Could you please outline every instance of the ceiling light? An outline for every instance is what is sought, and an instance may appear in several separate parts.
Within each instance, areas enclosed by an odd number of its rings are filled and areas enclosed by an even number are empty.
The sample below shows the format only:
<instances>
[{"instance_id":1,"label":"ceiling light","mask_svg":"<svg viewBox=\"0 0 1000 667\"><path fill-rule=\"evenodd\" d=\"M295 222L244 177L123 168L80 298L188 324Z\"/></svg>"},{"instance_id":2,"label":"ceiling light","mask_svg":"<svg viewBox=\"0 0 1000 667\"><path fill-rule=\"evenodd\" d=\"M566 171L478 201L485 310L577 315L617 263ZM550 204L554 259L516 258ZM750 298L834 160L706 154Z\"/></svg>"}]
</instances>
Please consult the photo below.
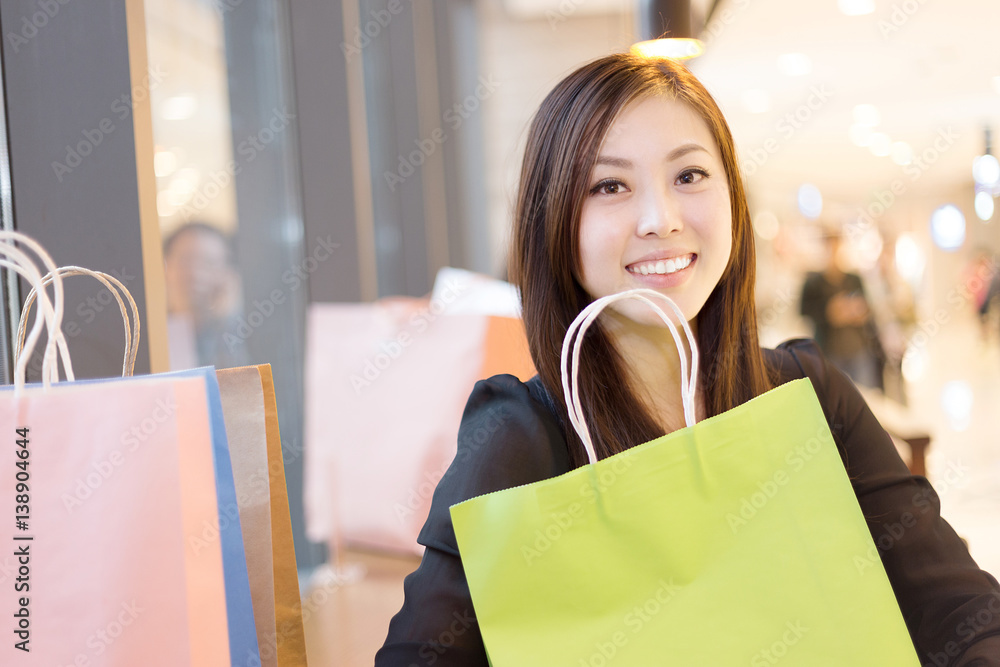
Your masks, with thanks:
<instances>
[{"instance_id":1,"label":"ceiling light","mask_svg":"<svg viewBox=\"0 0 1000 667\"><path fill-rule=\"evenodd\" d=\"M192 95L177 95L166 99L161 103L160 113L161 117L166 120L184 120L192 118L197 108L197 101Z\"/></svg>"},{"instance_id":2,"label":"ceiling light","mask_svg":"<svg viewBox=\"0 0 1000 667\"><path fill-rule=\"evenodd\" d=\"M789 53L780 56L777 62L779 71L787 76L803 76L811 73L811 61L807 56L801 53Z\"/></svg>"},{"instance_id":3,"label":"ceiling light","mask_svg":"<svg viewBox=\"0 0 1000 667\"><path fill-rule=\"evenodd\" d=\"M170 203L176 206L183 206L194 194L197 188L200 178L200 172L195 168L191 167L187 167L179 170L174 174L166 190L169 195L169 199Z\"/></svg>"},{"instance_id":4,"label":"ceiling light","mask_svg":"<svg viewBox=\"0 0 1000 667\"><path fill-rule=\"evenodd\" d=\"M633 55L649 58L666 58L678 60L690 59L701 55L704 51L704 45L700 40L691 38L663 38L644 41L633 44L630 50Z\"/></svg>"},{"instance_id":5,"label":"ceiling light","mask_svg":"<svg viewBox=\"0 0 1000 667\"><path fill-rule=\"evenodd\" d=\"M158 200L160 195L165 195L167 200L167 206L171 206L175 209L185 205L193 195L193 192L188 192L173 188L169 188L158 195ZM164 207L158 204L158 210L164 210Z\"/></svg>"},{"instance_id":6,"label":"ceiling light","mask_svg":"<svg viewBox=\"0 0 1000 667\"><path fill-rule=\"evenodd\" d=\"M772 211L759 211L753 218L753 226L755 231L759 237L765 240L773 240L777 237L780 230L780 224L778 218Z\"/></svg>"},{"instance_id":7,"label":"ceiling light","mask_svg":"<svg viewBox=\"0 0 1000 667\"><path fill-rule=\"evenodd\" d=\"M868 147L871 143L874 132L871 127L866 125L855 124L850 127L850 137L852 142L859 147Z\"/></svg>"},{"instance_id":8,"label":"ceiling light","mask_svg":"<svg viewBox=\"0 0 1000 667\"><path fill-rule=\"evenodd\" d=\"M154 156L154 172L157 178L165 177L171 175L177 168L177 157L172 151L160 149L155 151Z\"/></svg>"},{"instance_id":9,"label":"ceiling light","mask_svg":"<svg viewBox=\"0 0 1000 667\"><path fill-rule=\"evenodd\" d=\"M741 97L741 101L745 109L751 113L765 113L771 109L770 98L766 91L759 89L751 89L744 92Z\"/></svg>"},{"instance_id":10,"label":"ceiling light","mask_svg":"<svg viewBox=\"0 0 1000 667\"><path fill-rule=\"evenodd\" d=\"M838 0L838 8L844 15L851 16L858 16L870 14L875 11L875 7L874 0Z\"/></svg>"},{"instance_id":11,"label":"ceiling light","mask_svg":"<svg viewBox=\"0 0 1000 667\"><path fill-rule=\"evenodd\" d=\"M890 153L892 161L896 164L902 166L910 164L912 162L913 152L911 146L905 142L898 141L893 143L890 148Z\"/></svg>"},{"instance_id":12,"label":"ceiling light","mask_svg":"<svg viewBox=\"0 0 1000 667\"><path fill-rule=\"evenodd\" d=\"M640 57L682 60L696 57L704 53L704 45L697 37L704 27L703 22L699 19L698 12L692 12L691 0L644 0L639 3L635 14L636 22L636 33L641 41L632 46L631 53Z\"/></svg>"},{"instance_id":13,"label":"ceiling light","mask_svg":"<svg viewBox=\"0 0 1000 667\"><path fill-rule=\"evenodd\" d=\"M853 112L853 117L856 124L872 127L877 126L880 121L880 115L878 110L874 105L868 104L859 104L854 107Z\"/></svg>"},{"instance_id":14,"label":"ceiling light","mask_svg":"<svg viewBox=\"0 0 1000 667\"><path fill-rule=\"evenodd\" d=\"M895 245L895 259L896 269L903 278L912 284L919 284L926 262L924 253L920 246L910 234L903 233L897 239Z\"/></svg>"},{"instance_id":15,"label":"ceiling light","mask_svg":"<svg viewBox=\"0 0 1000 667\"><path fill-rule=\"evenodd\" d=\"M869 149L873 155L880 157L885 157L890 155L892 142L886 134L882 133L874 133L871 138Z\"/></svg>"},{"instance_id":16,"label":"ceiling light","mask_svg":"<svg viewBox=\"0 0 1000 667\"><path fill-rule=\"evenodd\" d=\"M951 252L958 250L965 241L966 227L966 222L963 214L955 205L947 204L936 209L931 216L931 235L934 242L940 249Z\"/></svg>"},{"instance_id":17,"label":"ceiling light","mask_svg":"<svg viewBox=\"0 0 1000 667\"><path fill-rule=\"evenodd\" d=\"M994 155L990 154L985 154L975 158L973 165L973 176L977 185L988 187L995 187L1000 181L1000 163Z\"/></svg>"},{"instance_id":18,"label":"ceiling light","mask_svg":"<svg viewBox=\"0 0 1000 667\"><path fill-rule=\"evenodd\" d=\"M818 188L814 185L806 183L800 186L797 195L797 201L800 212L806 217L812 219L819 218L822 212L823 204L822 196Z\"/></svg>"},{"instance_id":19,"label":"ceiling light","mask_svg":"<svg viewBox=\"0 0 1000 667\"><path fill-rule=\"evenodd\" d=\"M994 213L994 200L992 195L986 191L978 191L975 197L975 209L977 216L983 221L989 221L992 217Z\"/></svg>"}]
</instances>

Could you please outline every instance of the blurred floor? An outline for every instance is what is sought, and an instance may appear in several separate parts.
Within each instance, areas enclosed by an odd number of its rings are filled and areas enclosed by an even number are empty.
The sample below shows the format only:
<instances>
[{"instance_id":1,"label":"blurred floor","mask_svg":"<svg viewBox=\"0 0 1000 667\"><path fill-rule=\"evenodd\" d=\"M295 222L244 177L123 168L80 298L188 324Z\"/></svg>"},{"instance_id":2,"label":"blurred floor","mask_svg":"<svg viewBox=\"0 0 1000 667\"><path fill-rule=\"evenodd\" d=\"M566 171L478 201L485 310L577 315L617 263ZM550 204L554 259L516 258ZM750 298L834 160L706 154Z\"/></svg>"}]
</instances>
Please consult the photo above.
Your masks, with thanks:
<instances>
[{"instance_id":1,"label":"blurred floor","mask_svg":"<svg viewBox=\"0 0 1000 667\"><path fill-rule=\"evenodd\" d=\"M928 340L926 371L918 381L909 383L908 389L912 411L928 423L934 435L928 457L928 477L941 498L943 516L969 544L970 551L981 567L1000 577L1000 418L1000 338L995 330L985 342L972 315L956 318Z\"/></svg>"},{"instance_id":2,"label":"blurred floor","mask_svg":"<svg viewBox=\"0 0 1000 667\"><path fill-rule=\"evenodd\" d=\"M405 576L416 568L420 559L412 555L408 557L347 550L342 557L342 565L364 567L364 577L351 583L338 583L320 574L314 577L304 591L303 606L308 660L311 667L372 667L374 655L385 639L389 621L402 605L403 597L402 583Z\"/></svg>"},{"instance_id":3,"label":"blurred floor","mask_svg":"<svg viewBox=\"0 0 1000 667\"><path fill-rule=\"evenodd\" d=\"M1000 419L996 419L1000 404L1000 338L995 334L984 344L976 322L970 317L955 319L926 340L923 374L907 386L911 412L930 428L933 436L927 460L928 476L942 499L942 514L966 540L979 565L996 576L1000 574L1000 454ZM344 554L344 563L363 565L368 571L362 580L350 584L316 583L306 588L303 606L310 664L314 667L371 667L376 650L384 640L389 620L402 604L402 579L417 566L419 559L351 551ZM963 416L968 398L972 408Z\"/></svg>"}]
</instances>

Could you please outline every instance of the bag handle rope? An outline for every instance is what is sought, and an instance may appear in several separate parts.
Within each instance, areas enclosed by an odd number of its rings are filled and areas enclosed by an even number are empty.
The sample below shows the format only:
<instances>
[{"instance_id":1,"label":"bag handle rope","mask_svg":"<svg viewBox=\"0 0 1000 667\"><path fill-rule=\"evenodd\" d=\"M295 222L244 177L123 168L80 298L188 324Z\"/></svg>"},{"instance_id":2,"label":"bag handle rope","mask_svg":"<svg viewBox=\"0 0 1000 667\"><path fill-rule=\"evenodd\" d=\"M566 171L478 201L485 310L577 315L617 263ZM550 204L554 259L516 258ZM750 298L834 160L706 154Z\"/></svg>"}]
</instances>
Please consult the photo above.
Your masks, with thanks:
<instances>
[{"instance_id":1,"label":"bag handle rope","mask_svg":"<svg viewBox=\"0 0 1000 667\"><path fill-rule=\"evenodd\" d=\"M77 266L63 266L47 274L40 280L43 286L55 280L57 276L61 278L80 275L93 277L105 285L118 302L124 323L125 335L124 357L122 371L123 378L132 376L138 351L140 323L137 305L127 288L116 278L106 273ZM19 358L23 347L27 316L36 297L36 287L32 287L26 298L18 329L15 350L15 358ZM58 376L53 376L50 381L58 382ZM128 312L122 296L128 301Z\"/></svg>"},{"instance_id":2,"label":"bag handle rope","mask_svg":"<svg viewBox=\"0 0 1000 667\"><path fill-rule=\"evenodd\" d=\"M49 333L49 343L46 347L43 365L43 385L48 388L52 377L57 375L57 351L62 360L67 379L73 380L74 376L67 346L61 327L64 310L64 296L61 275L52 279L54 296L51 300L45 288L38 290L40 306L27 341L28 354L19 356L15 365L14 374L15 395L20 393L26 382L27 362L40 336L43 320ZM41 275L34 261L23 251L14 243L30 248L46 267L53 271L57 268L53 260L41 245L33 239L21 233L12 231L0 231L0 265L15 271L31 283L34 290L43 284Z\"/></svg>"},{"instance_id":3,"label":"bag handle rope","mask_svg":"<svg viewBox=\"0 0 1000 667\"><path fill-rule=\"evenodd\" d=\"M586 423L579 397L578 379L580 350L583 337L590 326L604 308L614 302L630 299L642 301L651 307L660 317L669 329L679 352L680 362L682 397L686 426L695 425L695 399L699 360L696 339L683 313L672 299L652 289L639 288L599 298L587 305L577 316L568 328L563 343L561 354L561 378L570 420L586 449L589 461L592 465L597 459L589 429ZM690 373L687 357L676 325L662 308L649 298L656 298L666 302L682 325L691 352Z\"/></svg>"}]
</instances>

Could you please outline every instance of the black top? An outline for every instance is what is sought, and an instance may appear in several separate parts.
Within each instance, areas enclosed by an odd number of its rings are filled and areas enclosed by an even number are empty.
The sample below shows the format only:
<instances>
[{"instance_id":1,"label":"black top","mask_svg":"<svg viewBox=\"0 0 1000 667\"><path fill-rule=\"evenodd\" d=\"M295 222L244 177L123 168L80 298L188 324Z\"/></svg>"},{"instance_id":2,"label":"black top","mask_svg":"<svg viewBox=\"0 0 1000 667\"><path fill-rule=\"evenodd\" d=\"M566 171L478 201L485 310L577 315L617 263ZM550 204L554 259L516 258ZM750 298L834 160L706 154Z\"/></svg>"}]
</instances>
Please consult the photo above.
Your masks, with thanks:
<instances>
[{"instance_id":1,"label":"black top","mask_svg":"<svg viewBox=\"0 0 1000 667\"><path fill-rule=\"evenodd\" d=\"M808 376L812 381L921 660L927 666L1000 667L1000 586L992 576L978 568L954 530L940 517L939 499L925 478L911 475L891 442L849 379L826 362L813 341L797 340L763 352L768 363L779 372L780 383ZM462 416L456 457L435 491L430 513L417 541L426 548L420 567L404 581L405 598L402 609L391 621L386 642L375 658L376 667L445 666L488 666L485 650L475 616L450 517L450 506L478 495L554 477L571 470L564 431L550 397L537 375L525 384L512 375L498 375L476 384Z\"/></svg>"}]
</instances>

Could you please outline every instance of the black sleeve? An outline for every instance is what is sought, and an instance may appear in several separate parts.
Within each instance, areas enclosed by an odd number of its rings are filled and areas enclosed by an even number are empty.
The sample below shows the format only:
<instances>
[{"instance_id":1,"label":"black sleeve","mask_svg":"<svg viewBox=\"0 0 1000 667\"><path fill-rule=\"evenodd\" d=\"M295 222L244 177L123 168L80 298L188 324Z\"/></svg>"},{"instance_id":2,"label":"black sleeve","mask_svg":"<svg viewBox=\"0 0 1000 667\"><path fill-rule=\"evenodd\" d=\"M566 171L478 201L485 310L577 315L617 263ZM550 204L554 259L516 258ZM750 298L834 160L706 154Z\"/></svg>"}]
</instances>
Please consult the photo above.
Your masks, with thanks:
<instances>
[{"instance_id":1,"label":"black sleeve","mask_svg":"<svg viewBox=\"0 0 1000 667\"><path fill-rule=\"evenodd\" d=\"M564 438L551 413L531 395L527 386L512 375L499 375L477 383L469 399L461 421L456 457L436 488L428 518L417 540L426 547L420 566L404 580L404 604L390 624L385 644L375 657L376 667L447 666L486 667L488 662L459 555L449 509L451 505L485 493L550 478L568 471L570 466Z\"/></svg>"},{"instance_id":2,"label":"black sleeve","mask_svg":"<svg viewBox=\"0 0 1000 667\"><path fill-rule=\"evenodd\" d=\"M892 442L850 380L826 362L813 341L797 340L779 346L790 353L800 370L812 380L893 589L922 664L944 667L1000 667L1000 587L994 577L979 568L951 526L940 515L939 498L925 477L911 475Z\"/></svg>"}]
</instances>

